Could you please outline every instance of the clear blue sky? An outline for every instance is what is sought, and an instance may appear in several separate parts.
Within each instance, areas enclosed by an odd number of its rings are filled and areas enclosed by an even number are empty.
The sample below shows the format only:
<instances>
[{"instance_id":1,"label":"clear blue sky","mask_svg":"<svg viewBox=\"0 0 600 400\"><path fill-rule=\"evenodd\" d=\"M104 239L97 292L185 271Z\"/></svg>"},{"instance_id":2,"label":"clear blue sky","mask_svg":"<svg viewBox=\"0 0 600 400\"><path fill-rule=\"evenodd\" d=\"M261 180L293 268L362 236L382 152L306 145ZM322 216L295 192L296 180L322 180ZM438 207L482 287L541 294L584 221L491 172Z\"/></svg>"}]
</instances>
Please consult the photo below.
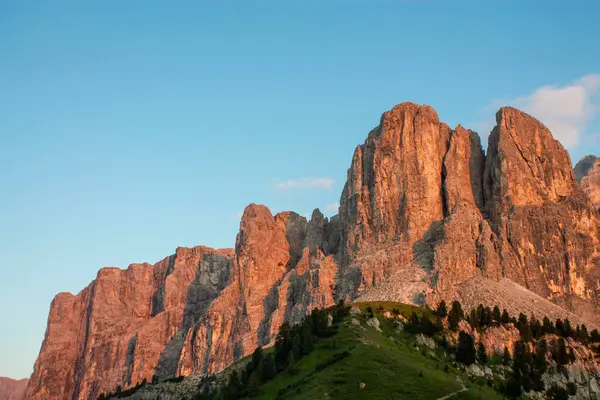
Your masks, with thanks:
<instances>
[{"instance_id":1,"label":"clear blue sky","mask_svg":"<svg viewBox=\"0 0 600 400\"><path fill-rule=\"evenodd\" d=\"M484 126L493 118L495 105L504 101L534 102L536 90L548 84L559 88L580 82L582 77L600 73L600 2L526 1L483 2L411 1L281 1L157 2L153 1L31 2L18 0L0 3L0 376L28 377L43 338L50 301L58 291L78 292L92 280L100 266L126 266L133 262L154 262L172 253L177 246L233 247L242 209L250 202L264 203L274 212L291 209L303 214L338 201L353 150L378 122L382 112L403 101L431 104L449 125ZM579 144L570 147L573 160L590 151L600 155L600 127L592 104L598 88L587 79L585 113L565 116L580 129ZM302 179L295 187L280 188L281 182ZM308 189L311 177L325 179Z\"/></svg>"}]
</instances>

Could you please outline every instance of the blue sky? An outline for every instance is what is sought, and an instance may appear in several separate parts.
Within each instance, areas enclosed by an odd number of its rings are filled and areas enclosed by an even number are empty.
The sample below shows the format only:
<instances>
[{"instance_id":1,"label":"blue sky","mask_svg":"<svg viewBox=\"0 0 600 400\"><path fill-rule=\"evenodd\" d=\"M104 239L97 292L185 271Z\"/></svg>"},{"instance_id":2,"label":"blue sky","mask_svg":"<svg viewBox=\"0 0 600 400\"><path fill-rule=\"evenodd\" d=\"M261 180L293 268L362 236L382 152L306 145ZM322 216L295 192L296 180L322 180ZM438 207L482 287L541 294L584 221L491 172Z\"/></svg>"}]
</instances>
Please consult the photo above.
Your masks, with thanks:
<instances>
[{"instance_id":1,"label":"blue sky","mask_svg":"<svg viewBox=\"0 0 600 400\"><path fill-rule=\"evenodd\" d=\"M126 266L133 262L156 261L172 253L177 246L233 247L243 207L252 202L267 204L272 211L293 210L305 215L317 207L332 215L331 205L337 203L354 148L379 121L380 114L402 100L433 105L446 123L487 130L499 105L516 103L556 129L575 160L588 153L600 154L600 121L597 117L600 59L598 46L600 2L518 1L490 2L400 1L342 1L243 1L162 3L153 1L53 2L3 1L0 5L0 305L0 376L28 377L44 335L49 304L56 292L77 292L88 284L101 266Z\"/></svg>"}]
</instances>

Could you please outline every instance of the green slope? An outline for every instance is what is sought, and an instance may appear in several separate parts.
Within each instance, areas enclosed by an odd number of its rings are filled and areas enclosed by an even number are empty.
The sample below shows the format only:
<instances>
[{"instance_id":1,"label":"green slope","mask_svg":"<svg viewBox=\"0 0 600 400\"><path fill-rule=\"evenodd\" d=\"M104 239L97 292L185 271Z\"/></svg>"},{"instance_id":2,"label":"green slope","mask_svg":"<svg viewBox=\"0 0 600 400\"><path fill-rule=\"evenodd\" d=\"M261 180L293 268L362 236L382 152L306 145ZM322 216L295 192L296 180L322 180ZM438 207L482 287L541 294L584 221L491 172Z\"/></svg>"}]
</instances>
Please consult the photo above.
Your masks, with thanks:
<instances>
[{"instance_id":1,"label":"green slope","mask_svg":"<svg viewBox=\"0 0 600 400\"><path fill-rule=\"evenodd\" d=\"M260 395L254 399L436 399L456 393L450 399L498 399L503 398L490 387L471 383L466 375L451 366L451 363L439 347L434 351L425 348L417 349L412 335L396 331L393 321L387 320L379 313L374 312L380 323L381 332L367 325L366 320L363 316L353 316L360 322L360 326L351 324L352 316L339 325L338 331L333 337L319 340L311 353L298 361L294 373L288 371L280 373L272 380L262 384L260 388ZM410 306L391 303L361 303L357 305L363 310L369 305L375 310L381 306L388 311L395 307L407 316L414 310L420 313L429 311ZM334 355L348 351L346 357L322 369L316 369L317 365L331 359ZM362 382L364 387L360 388Z\"/></svg>"}]
</instances>

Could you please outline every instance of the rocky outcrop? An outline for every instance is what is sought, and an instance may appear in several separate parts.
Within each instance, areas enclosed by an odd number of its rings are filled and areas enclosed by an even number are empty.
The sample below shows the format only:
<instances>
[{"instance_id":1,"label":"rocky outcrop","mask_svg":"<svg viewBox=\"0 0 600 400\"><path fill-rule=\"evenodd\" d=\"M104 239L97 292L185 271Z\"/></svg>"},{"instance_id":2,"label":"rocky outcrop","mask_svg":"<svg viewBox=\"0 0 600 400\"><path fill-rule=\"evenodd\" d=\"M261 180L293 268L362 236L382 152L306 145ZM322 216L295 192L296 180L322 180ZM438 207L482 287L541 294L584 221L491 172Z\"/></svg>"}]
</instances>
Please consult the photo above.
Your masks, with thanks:
<instances>
[{"instance_id":1,"label":"rocky outcrop","mask_svg":"<svg viewBox=\"0 0 600 400\"><path fill-rule=\"evenodd\" d=\"M546 127L532 117L513 108L503 108L496 114L497 124L490 136L484 178L485 201L490 223L495 234L494 242L500 258L503 276L571 311L577 310L577 314L585 318L596 319L594 310L598 305L598 294L600 274L599 225L598 215L576 181L568 154Z\"/></svg>"},{"instance_id":2,"label":"rocky outcrop","mask_svg":"<svg viewBox=\"0 0 600 400\"><path fill-rule=\"evenodd\" d=\"M437 114L430 107L404 103L383 114L380 125L370 133L365 143L356 149L340 203L341 247L341 294L350 297L362 294L362 299L376 300L381 294L386 300L426 299L430 304L461 297L460 288L463 283L477 277L493 282L506 278L586 319L598 320L593 311L598 304L598 292L600 288L599 225L598 215L576 181L568 154L544 125L528 115L512 108L502 108L497 114L497 124L489 139L487 156L483 155L477 135L459 126L453 130L439 122Z\"/></svg>"},{"instance_id":3,"label":"rocky outcrop","mask_svg":"<svg viewBox=\"0 0 600 400\"><path fill-rule=\"evenodd\" d=\"M588 155L581 159L576 165L574 171L575 171L576 179L580 182L581 186L588 196L596 208L600 210L600 158L592 155Z\"/></svg>"},{"instance_id":4,"label":"rocky outcrop","mask_svg":"<svg viewBox=\"0 0 600 400\"><path fill-rule=\"evenodd\" d=\"M178 375L216 372L238 359L250 353L259 345L264 346L271 343L283 321L299 322L312 308L333 305L333 285L337 267L332 255L326 254L325 245L328 241L328 220L316 209L309 221L295 213L287 212L273 216L265 206L249 205L244 214L236 244L233 281L212 304L205 319L189 330L178 366Z\"/></svg>"},{"instance_id":5,"label":"rocky outcrop","mask_svg":"<svg viewBox=\"0 0 600 400\"><path fill-rule=\"evenodd\" d=\"M17 380L9 378L4 377L0 377L0 400L22 400L28 383L28 379L23 379Z\"/></svg>"},{"instance_id":6,"label":"rocky outcrop","mask_svg":"<svg viewBox=\"0 0 600 400\"><path fill-rule=\"evenodd\" d=\"M379 124L355 150L340 201L340 213L328 220L316 209L309 220L291 211L274 215L264 206L252 204L244 211L234 250L178 249L176 254L154 265L137 263L124 270L104 268L93 283L77 295L59 294L52 302L46 335L27 392L27 399L86 399L120 386L126 388L147 379L216 372L253 351L256 346L268 346L283 321L298 322L313 308L331 305L338 299L388 300L435 305L441 299L459 299L467 306L501 304L515 315L522 310L538 315L567 316L573 321L599 322L595 314L600 288L599 217L587 194L576 181L568 154L539 121L511 107L499 110L485 156L477 134L458 125L454 130L440 121L436 112L430 107L406 102L383 114Z\"/></svg>"},{"instance_id":7,"label":"rocky outcrop","mask_svg":"<svg viewBox=\"0 0 600 400\"><path fill-rule=\"evenodd\" d=\"M169 364L163 353L166 347L188 321L195 318L194 313L201 313L202 306L227 285L231 274L232 250L215 250L203 247L178 248L175 254L155 264L131 264L128 269L104 268L99 271L95 280L77 295L62 293L56 296L51 305L45 338L26 392L26 399L81 399L96 398L99 394L115 390L118 385L124 388L153 377L155 368L162 362ZM205 302L196 294L202 291ZM193 305L197 306L193 313L189 310Z\"/></svg>"},{"instance_id":8,"label":"rocky outcrop","mask_svg":"<svg viewBox=\"0 0 600 400\"><path fill-rule=\"evenodd\" d=\"M46 336L27 391L27 399L88 399L113 391L119 386L124 389L155 376L161 379L175 376L217 371L251 352L259 345L268 345L284 320L299 321L311 308L333 304L332 284L337 270L336 263L326 249L330 240L330 223L317 209L310 221L294 213L281 213L273 217L265 206L251 205L246 208L241 224L235 250L215 250L204 247L178 248L176 254L156 264L133 264L126 270L102 268L95 281L77 295L62 293L56 296L51 306Z\"/></svg>"}]
</instances>

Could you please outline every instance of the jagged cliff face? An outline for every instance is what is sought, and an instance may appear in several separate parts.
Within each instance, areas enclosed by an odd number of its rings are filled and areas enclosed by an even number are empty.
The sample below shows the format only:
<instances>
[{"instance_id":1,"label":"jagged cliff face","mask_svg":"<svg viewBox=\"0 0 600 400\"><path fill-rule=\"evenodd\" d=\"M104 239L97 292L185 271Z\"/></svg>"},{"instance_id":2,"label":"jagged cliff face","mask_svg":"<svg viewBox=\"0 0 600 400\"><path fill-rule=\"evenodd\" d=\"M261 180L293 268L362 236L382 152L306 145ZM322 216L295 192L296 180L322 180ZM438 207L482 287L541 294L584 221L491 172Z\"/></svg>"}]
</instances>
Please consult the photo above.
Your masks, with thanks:
<instances>
[{"instance_id":1,"label":"jagged cliff face","mask_svg":"<svg viewBox=\"0 0 600 400\"><path fill-rule=\"evenodd\" d=\"M342 253L346 262L341 265L345 293L362 293L371 300L381 297L388 299L422 301L434 304L443 299L463 298L461 285L469 280L482 278L495 281L505 277L585 318L597 320L594 314L600 288L599 225L598 215L576 181L568 154L544 125L528 115L512 108L502 108L497 114L497 124L489 139L487 158L483 154L477 135L458 126L454 131L438 121L437 115L430 107L404 103L383 114L380 126L371 132L365 144L356 149L341 200ZM382 291L370 289L382 282Z\"/></svg>"},{"instance_id":2,"label":"jagged cliff face","mask_svg":"<svg viewBox=\"0 0 600 400\"><path fill-rule=\"evenodd\" d=\"M234 250L178 249L176 254L154 265L131 265L127 270L101 269L96 280L78 295L60 294L52 302L46 336L26 393L29 399L88 399L121 386L125 388L144 379L213 372L252 352L257 345L270 345L282 321L298 322L311 308L332 305L337 298L364 298L435 304L441 299L459 299L467 304L498 302L490 293L501 292L513 302L509 305L539 314L572 315L594 322L600 287L599 218L584 190L578 185L567 153L540 122L512 108L500 109L485 157L478 134L459 126L454 129L440 122L433 108L404 102L383 114L380 125L371 132L364 144L356 148L340 202L340 214L328 220L316 209L309 221L292 211L273 215L266 207L252 204L245 210Z\"/></svg>"},{"instance_id":3,"label":"jagged cliff face","mask_svg":"<svg viewBox=\"0 0 600 400\"><path fill-rule=\"evenodd\" d=\"M99 271L96 279L76 296L66 293L58 294L51 304L46 335L26 392L26 398L45 399L82 399L95 398L98 394L113 390L119 385L126 387L144 379L151 380L155 369L164 362L163 353L173 337L195 313L202 313L202 308L229 282L233 255L231 250L214 250L203 247L190 248L178 248L176 253L154 265L146 264L132 264L126 271L115 268L104 268ZM194 313L190 309L190 305L195 305Z\"/></svg>"},{"instance_id":4,"label":"jagged cliff face","mask_svg":"<svg viewBox=\"0 0 600 400\"><path fill-rule=\"evenodd\" d=\"M269 344L283 320L299 321L310 309L333 304L332 286L337 267L332 255L326 255L329 240L337 230L316 210L310 222L295 213L282 213L273 217L265 206L249 205L243 216L235 250L215 250L204 247L178 248L176 254L156 264L133 264L126 270L107 268L100 270L95 281L76 296L66 293L58 294L51 305L46 336L27 391L27 399L94 399L100 394L135 385L145 379L149 382L155 374L162 377L218 371L237 359L250 353L259 345Z\"/></svg>"},{"instance_id":5,"label":"jagged cliff face","mask_svg":"<svg viewBox=\"0 0 600 400\"><path fill-rule=\"evenodd\" d=\"M579 314L594 319L594 310L598 303L600 270L599 223L598 215L576 181L568 153L552 136L547 128L531 117L512 108L505 108L497 113L497 125L490 137L484 180L486 205L496 237L495 242L500 258L503 276L570 310L577 310Z\"/></svg>"},{"instance_id":6,"label":"jagged cliff face","mask_svg":"<svg viewBox=\"0 0 600 400\"><path fill-rule=\"evenodd\" d=\"M580 160L575 167L575 174L577 179L588 196L596 208L600 210L600 158L592 155L588 155Z\"/></svg>"},{"instance_id":7,"label":"jagged cliff face","mask_svg":"<svg viewBox=\"0 0 600 400\"><path fill-rule=\"evenodd\" d=\"M351 295L368 290L396 274L401 276L397 291L403 301L431 291L425 280L435 280L430 284L448 288L476 272L479 255L485 258L490 246L490 229L480 213L484 203L482 184L485 160L478 135L459 126L454 130L439 121L437 113L430 107L404 103L383 114L380 125L370 133L367 141L356 149L340 203L342 272L342 293ZM489 275L498 276L497 267L491 265ZM444 265L452 265L451 275L444 269ZM492 265L491 256L485 263Z\"/></svg>"},{"instance_id":8,"label":"jagged cliff face","mask_svg":"<svg viewBox=\"0 0 600 400\"><path fill-rule=\"evenodd\" d=\"M332 255L328 253L328 243L337 230L331 229L331 223L316 209L310 221L292 212L280 213L273 217L265 206L251 205L244 212L237 240L234 261L234 273L232 282L212 304L205 319L188 332L178 366L177 375L184 375L216 372L236 360L250 353L259 345L264 346L270 344L283 321L299 322L312 308L328 306L333 303L333 285L337 267Z\"/></svg>"}]
</instances>

